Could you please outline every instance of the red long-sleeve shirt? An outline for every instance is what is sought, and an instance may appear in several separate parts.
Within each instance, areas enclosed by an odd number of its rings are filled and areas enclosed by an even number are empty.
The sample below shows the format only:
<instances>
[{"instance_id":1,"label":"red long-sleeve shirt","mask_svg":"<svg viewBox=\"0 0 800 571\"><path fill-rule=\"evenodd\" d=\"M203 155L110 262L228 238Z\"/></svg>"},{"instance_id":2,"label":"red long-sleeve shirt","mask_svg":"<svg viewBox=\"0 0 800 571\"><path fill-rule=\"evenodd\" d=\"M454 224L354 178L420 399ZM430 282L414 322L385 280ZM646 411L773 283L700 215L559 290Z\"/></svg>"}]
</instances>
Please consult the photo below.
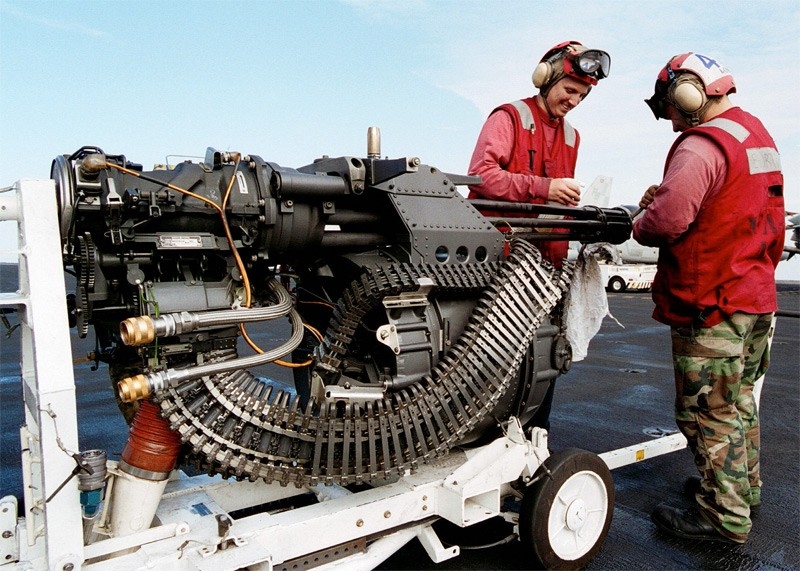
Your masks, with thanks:
<instances>
[{"instance_id":1,"label":"red long-sleeve shirt","mask_svg":"<svg viewBox=\"0 0 800 571\"><path fill-rule=\"evenodd\" d=\"M698 135L686 138L676 150L656 194L659 198L652 203L634 225L633 236L641 245L659 247L672 243L684 234L696 217L704 200L712 198L722 187L726 172L725 156L719 146L707 138Z\"/></svg>"},{"instance_id":2,"label":"red long-sleeve shirt","mask_svg":"<svg viewBox=\"0 0 800 571\"><path fill-rule=\"evenodd\" d=\"M512 158L514 150L516 126L512 117L506 112L495 112L488 117L479 135L469 166L469 174L482 176L482 184L468 187L483 199L517 202L530 202L535 198L547 202L551 178L529 174L509 172L506 168ZM547 145L552 146L560 122L544 120L542 127Z\"/></svg>"}]
</instances>

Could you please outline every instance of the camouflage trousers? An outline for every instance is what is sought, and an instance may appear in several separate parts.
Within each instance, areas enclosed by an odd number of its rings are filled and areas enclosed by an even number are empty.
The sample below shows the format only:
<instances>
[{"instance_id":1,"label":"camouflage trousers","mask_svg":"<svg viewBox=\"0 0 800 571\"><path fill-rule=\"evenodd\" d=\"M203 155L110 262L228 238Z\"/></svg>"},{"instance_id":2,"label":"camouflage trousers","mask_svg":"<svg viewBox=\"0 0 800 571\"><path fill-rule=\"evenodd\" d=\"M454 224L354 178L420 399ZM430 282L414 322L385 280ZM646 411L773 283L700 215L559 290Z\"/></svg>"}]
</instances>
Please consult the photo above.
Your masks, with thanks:
<instances>
[{"instance_id":1,"label":"camouflage trousers","mask_svg":"<svg viewBox=\"0 0 800 571\"><path fill-rule=\"evenodd\" d=\"M701 489L696 498L701 512L723 535L740 542L745 541L752 525L749 506L760 504L761 479L759 473L760 428L754 385L769 367L769 340L773 324L773 314L756 315L736 313L721 324L706 328L672 328L672 349L676 388L675 414L678 427L686 437L701 476Z\"/></svg>"}]
</instances>

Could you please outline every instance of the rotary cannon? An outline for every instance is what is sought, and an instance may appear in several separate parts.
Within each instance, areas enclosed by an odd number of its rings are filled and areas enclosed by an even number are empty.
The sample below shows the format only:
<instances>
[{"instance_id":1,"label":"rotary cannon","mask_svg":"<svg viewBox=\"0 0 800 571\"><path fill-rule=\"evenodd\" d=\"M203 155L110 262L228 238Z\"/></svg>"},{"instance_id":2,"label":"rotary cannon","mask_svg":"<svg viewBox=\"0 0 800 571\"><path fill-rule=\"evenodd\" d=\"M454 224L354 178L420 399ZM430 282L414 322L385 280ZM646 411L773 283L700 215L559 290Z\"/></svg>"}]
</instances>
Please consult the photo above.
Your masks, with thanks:
<instances>
[{"instance_id":1,"label":"rotary cannon","mask_svg":"<svg viewBox=\"0 0 800 571\"><path fill-rule=\"evenodd\" d=\"M165 427L144 446L123 453L122 469L131 464L140 471L168 471L170 466L135 465L145 456L160 457L175 449L176 460L222 476L287 484L355 483L398 476L460 444L485 440L502 420L515 416L525 426L536 425L538 409L551 383L570 368L571 356L562 311L573 268L570 262L557 269L542 259L535 243L552 239L620 243L630 237L631 219L626 209L574 208L521 204L470 203L457 190L475 179L446 173L410 157L383 159L372 131L367 157L324 157L295 170L255 157L209 149L204 160L151 171L93 146L54 159L51 175L56 184L65 267L75 276L76 287L70 301L72 321L82 337L93 327L97 338L96 360L107 363L122 411L134 426L165 421ZM276 319L289 320L290 332L278 347L261 348L248 336L247 325ZM295 391L282 389L249 370L269 361L293 368ZM476 207L502 211L502 217L486 218Z\"/></svg>"}]
</instances>

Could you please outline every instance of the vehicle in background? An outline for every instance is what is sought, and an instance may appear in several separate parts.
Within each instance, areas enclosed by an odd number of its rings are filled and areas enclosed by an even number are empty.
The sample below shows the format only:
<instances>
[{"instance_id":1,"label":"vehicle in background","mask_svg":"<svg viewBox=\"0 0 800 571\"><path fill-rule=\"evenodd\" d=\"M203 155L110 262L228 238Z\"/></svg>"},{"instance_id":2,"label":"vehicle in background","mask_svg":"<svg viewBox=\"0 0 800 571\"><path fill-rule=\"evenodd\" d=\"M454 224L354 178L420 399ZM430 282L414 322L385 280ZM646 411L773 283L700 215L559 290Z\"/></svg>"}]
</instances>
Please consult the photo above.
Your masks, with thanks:
<instances>
[{"instance_id":1,"label":"vehicle in background","mask_svg":"<svg viewBox=\"0 0 800 571\"><path fill-rule=\"evenodd\" d=\"M795 255L800 253L800 213L790 212L786 212L786 238L785 242L784 253L781 260L785 260L789 259Z\"/></svg>"},{"instance_id":2,"label":"vehicle in background","mask_svg":"<svg viewBox=\"0 0 800 571\"><path fill-rule=\"evenodd\" d=\"M649 291L656 273L656 266L653 264L618 264L601 262L600 266L603 278L603 282L608 292L620 292L628 290L636 290Z\"/></svg>"}]
</instances>

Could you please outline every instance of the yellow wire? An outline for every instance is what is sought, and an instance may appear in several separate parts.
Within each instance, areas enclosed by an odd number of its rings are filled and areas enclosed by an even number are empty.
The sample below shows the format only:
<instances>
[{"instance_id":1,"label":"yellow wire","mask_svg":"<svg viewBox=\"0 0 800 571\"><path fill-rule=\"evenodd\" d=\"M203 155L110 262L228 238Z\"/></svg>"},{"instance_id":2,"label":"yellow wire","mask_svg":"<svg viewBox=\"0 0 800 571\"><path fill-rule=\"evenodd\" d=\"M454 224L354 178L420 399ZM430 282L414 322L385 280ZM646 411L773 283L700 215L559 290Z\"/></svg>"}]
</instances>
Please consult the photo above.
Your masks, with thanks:
<instances>
[{"instance_id":1,"label":"yellow wire","mask_svg":"<svg viewBox=\"0 0 800 571\"><path fill-rule=\"evenodd\" d=\"M227 241L235 260L237 267L241 273L245 292L245 307L251 307L251 295L249 278L243 262L234 243L225 212L227 204L241 157L239 156L235 162L233 174L228 184L221 206L211 200L187 190L163 181L164 186L182 194L195 198L213 207L220 215ZM239 328L244 339L253 350L259 354L265 353L248 335L244 324L240 323ZM278 365L290 368L308 367L312 362L311 358L303 363L293 363L280 360L273 361ZM140 173L115 164L106 162L106 166L110 167L140 179ZM307 324L303 324L315 335L321 343L323 338L319 331Z\"/></svg>"},{"instance_id":2,"label":"yellow wire","mask_svg":"<svg viewBox=\"0 0 800 571\"><path fill-rule=\"evenodd\" d=\"M235 258L238 267L242 275L243 282L243 286L245 290L245 307L250 307L251 301L251 295L249 278L243 263L233 243L232 235L227 221L227 217L223 216L228 201L238 167L240 163L240 155L238 155L234 165L234 169L230 180L226 190L220 210L223 226L225 230L228 241Z\"/></svg>"},{"instance_id":3,"label":"yellow wire","mask_svg":"<svg viewBox=\"0 0 800 571\"><path fill-rule=\"evenodd\" d=\"M331 309L335 309L334 305L326 302L320 301L299 301L298 303L302 304L315 305L321 305Z\"/></svg>"},{"instance_id":4,"label":"yellow wire","mask_svg":"<svg viewBox=\"0 0 800 571\"><path fill-rule=\"evenodd\" d=\"M209 199L173 185L169 183L161 183L166 187L186 195L190 196L210 205L222 214L221 207ZM127 174L140 178L140 174L137 172L115 164L106 162L106 166L113 168Z\"/></svg>"},{"instance_id":5,"label":"yellow wire","mask_svg":"<svg viewBox=\"0 0 800 571\"><path fill-rule=\"evenodd\" d=\"M304 327L310 331L311 331L320 343L322 343L324 339L322 334L315 328L312 326L308 324L304 323Z\"/></svg>"}]
</instances>

